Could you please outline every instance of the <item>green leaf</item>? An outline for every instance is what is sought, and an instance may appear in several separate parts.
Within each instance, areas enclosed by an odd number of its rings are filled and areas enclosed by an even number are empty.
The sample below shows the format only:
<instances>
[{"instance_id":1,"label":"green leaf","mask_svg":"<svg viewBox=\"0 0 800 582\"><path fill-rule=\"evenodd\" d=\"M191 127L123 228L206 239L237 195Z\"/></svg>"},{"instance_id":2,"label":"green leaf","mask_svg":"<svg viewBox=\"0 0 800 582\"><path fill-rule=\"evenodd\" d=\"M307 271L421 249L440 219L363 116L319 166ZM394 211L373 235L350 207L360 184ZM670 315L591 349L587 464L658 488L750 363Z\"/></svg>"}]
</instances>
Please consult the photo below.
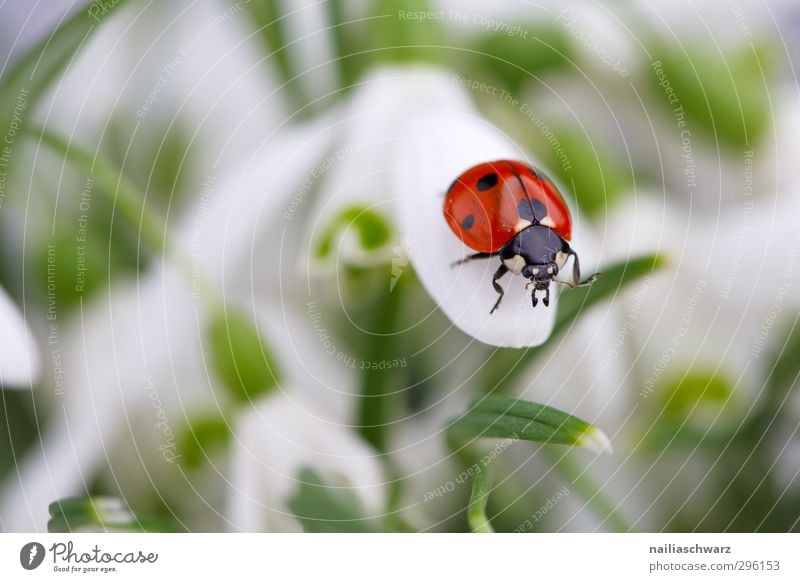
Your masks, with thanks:
<instances>
[{"instance_id":1,"label":"green leaf","mask_svg":"<svg viewBox=\"0 0 800 582\"><path fill-rule=\"evenodd\" d=\"M566 68L574 55L573 46L566 31L558 25L545 25L530 22L517 25L518 33L492 32L482 36L472 45L461 68L469 78L474 78L476 70L484 70L485 74L494 77L512 93L518 96L526 84L546 73Z\"/></svg>"},{"instance_id":2,"label":"green leaf","mask_svg":"<svg viewBox=\"0 0 800 582\"><path fill-rule=\"evenodd\" d=\"M373 19L369 28L370 46L377 60L384 63L388 61L404 63L417 61L430 62L438 59L439 55L434 47L441 45L441 19L436 17L429 0L373 0L373 6L370 15Z\"/></svg>"},{"instance_id":3,"label":"green leaf","mask_svg":"<svg viewBox=\"0 0 800 582\"><path fill-rule=\"evenodd\" d=\"M24 117L30 112L58 75L64 72L74 56L100 26L100 22L85 10L77 10L74 14L61 24L48 36L35 45L4 75L0 85L0 131L5 137L12 127L11 123L19 116L20 125L24 125ZM109 6L103 18L107 18L127 4L129 0L118 0Z\"/></svg>"},{"instance_id":4,"label":"green leaf","mask_svg":"<svg viewBox=\"0 0 800 582\"><path fill-rule=\"evenodd\" d=\"M95 181L97 191L108 195L114 207L124 218L130 227L158 253L163 254L167 249L167 228L163 220L146 206L136 187L132 183L117 167L99 152L92 152L45 129L39 129L31 132L40 138L42 144L48 147Z\"/></svg>"},{"instance_id":5,"label":"green leaf","mask_svg":"<svg viewBox=\"0 0 800 582\"><path fill-rule=\"evenodd\" d=\"M626 532L635 531L634 527L626 518L620 510L620 503L616 502L607 496L607 489L593 479L591 472L586 470L585 464L576 460L572 451L575 449L569 449L563 453L550 449L545 448L543 451L546 458L550 459L553 465L587 502L587 504L600 520L600 525L606 524L613 532Z\"/></svg>"},{"instance_id":6,"label":"green leaf","mask_svg":"<svg viewBox=\"0 0 800 582\"><path fill-rule=\"evenodd\" d=\"M283 4L278 0L262 0L245 3L246 12L250 17L263 44L268 62L275 67L284 84L282 88L287 92L287 100L292 107L296 108L292 119L301 119L307 116L310 112L307 107L309 100L297 78L300 72L296 71L289 52L289 45L296 41L289 42L286 30L288 19L302 17L303 11L298 15L289 16L283 13Z\"/></svg>"},{"instance_id":7,"label":"green leaf","mask_svg":"<svg viewBox=\"0 0 800 582\"><path fill-rule=\"evenodd\" d=\"M606 436L598 429L587 422L562 411L542 404L516 399L501 395L488 395L475 401L465 413L450 424L449 430L457 439L487 437L518 439L536 442L543 442L584 447L595 452L611 452L611 446Z\"/></svg>"},{"instance_id":8,"label":"green leaf","mask_svg":"<svg viewBox=\"0 0 800 582\"><path fill-rule=\"evenodd\" d=\"M346 16L346 0L327 0L326 6L331 27L331 31L336 52L336 63L339 68L342 86L345 90L358 81L374 55L368 52L366 43L368 37L370 21L357 18L347 21Z\"/></svg>"},{"instance_id":9,"label":"green leaf","mask_svg":"<svg viewBox=\"0 0 800 582\"><path fill-rule=\"evenodd\" d=\"M479 467L473 479L472 485L472 489L467 512L467 517L471 530L476 533L495 533L486 514L486 508L491 488L491 481L489 467L485 465L483 468Z\"/></svg>"},{"instance_id":10,"label":"green leaf","mask_svg":"<svg viewBox=\"0 0 800 582\"><path fill-rule=\"evenodd\" d=\"M195 469L205 464L209 455L215 450L224 449L230 442L232 437L230 424L225 416L214 415L194 419L191 423L186 426L179 445L184 464L191 469Z\"/></svg>"},{"instance_id":11,"label":"green leaf","mask_svg":"<svg viewBox=\"0 0 800 582\"><path fill-rule=\"evenodd\" d=\"M649 77L658 102L669 109L670 115L674 116L676 108L683 107L687 120L687 128L690 132L696 127L704 131L711 140L719 139L722 143L735 148L753 147L771 126L771 100L770 91L775 69L774 49L770 43L744 45L721 52L719 48L697 44L685 46L672 45L660 47L654 51L656 61L651 65Z\"/></svg>"},{"instance_id":12,"label":"green leaf","mask_svg":"<svg viewBox=\"0 0 800 582\"><path fill-rule=\"evenodd\" d=\"M270 352L266 347L251 320L235 310L220 309L211 315L208 327L208 334L210 349L210 358L217 374L230 395L239 402L250 402L276 388L278 384L277 367Z\"/></svg>"},{"instance_id":13,"label":"green leaf","mask_svg":"<svg viewBox=\"0 0 800 582\"><path fill-rule=\"evenodd\" d=\"M53 502L49 507L50 519L47 526L48 532L53 533L101 532L172 532L176 529L162 520L135 515L120 498L109 497L99 497L67 498Z\"/></svg>"},{"instance_id":14,"label":"green leaf","mask_svg":"<svg viewBox=\"0 0 800 582\"><path fill-rule=\"evenodd\" d=\"M36 390L21 390L0 388L0 418L2 418L2 429L0 429L0 479L4 479L8 473L16 470L21 459L29 447L40 441L40 428L46 425L46 419L41 419L41 410L37 410L34 401Z\"/></svg>"},{"instance_id":15,"label":"green leaf","mask_svg":"<svg viewBox=\"0 0 800 582\"><path fill-rule=\"evenodd\" d=\"M398 415L398 409L402 401L402 395L407 385L406 369L394 366L383 368L369 365L362 371L360 379L360 395L357 413L359 429L362 436L380 452L386 451L388 447L389 428ZM360 341L363 358L362 364L375 364L394 361L403 352L402 335L396 333L404 314L403 309L406 290L405 281L401 281L391 292L387 292L388 273L385 268L373 270L383 272L382 281L384 285L367 314L369 334L362 334Z\"/></svg>"},{"instance_id":16,"label":"green leaf","mask_svg":"<svg viewBox=\"0 0 800 582\"><path fill-rule=\"evenodd\" d=\"M768 387L767 394L772 403L782 404L786 397L797 384L800 377L800 359L798 355L800 351L800 315L795 315L794 321L782 341L776 343L772 357L771 372L768 379Z\"/></svg>"},{"instance_id":17,"label":"green leaf","mask_svg":"<svg viewBox=\"0 0 800 582\"><path fill-rule=\"evenodd\" d=\"M781 339L774 342L774 346L764 391L760 395L757 409L749 416L737 435L742 440L747 443L754 442L765 442L764 435L765 431L774 431L781 424L776 420L787 411L786 402L797 387L800 379L800 360L797 356L800 352L800 314L796 314L790 326ZM761 357L764 346L759 344L757 354Z\"/></svg>"},{"instance_id":18,"label":"green leaf","mask_svg":"<svg viewBox=\"0 0 800 582\"><path fill-rule=\"evenodd\" d=\"M582 312L609 298L620 292L627 286L643 277L649 276L666 265L668 260L662 255L655 254L642 256L608 266L602 270L603 274L589 287L570 289L559 295L559 309L554 330L554 334L562 332L572 326Z\"/></svg>"},{"instance_id":19,"label":"green leaf","mask_svg":"<svg viewBox=\"0 0 800 582\"><path fill-rule=\"evenodd\" d=\"M117 166L126 168L126 173L140 192L147 192L148 202L162 214L180 213L188 195L201 189L207 194L206 183L197 183L196 178L201 175L196 164L202 143L193 138L194 131L182 117L166 116L161 123L141 125L137 117L132 118L128 113L115 112L112 116L104 136L103 149L109 160Z\"/></svg>"},{"instance_id":20,"label":"green leaf","mask_svg":"<svg viewBox=\"0 0 800 582\"><path fill-rule=\"evenodd\" d=\"M590 216L602 215L632 184L631 174L605 145L593 139L584 132L570 128L553 126L553 136L558 140L558 148L546 142L537 148L546 167L551 168L560 181L572 191L578 204L583 212Z\"/></svg>"},{"instance_id":21,"label":"green leaf","mask_svg":"<svg viewBox=\"0 0 800 582\"><path fill-rule=\"evenodd\" d=\"M620 292L627 286L643 277L651 275L667 263L662 255L647 255L615 264L603 269L603 276L599 277L591 286L566 290L559 295L557 316L553 331L548 343L570 328L583 312ZM487 392L491 392L501 385L512 386L516 378L543 352L546 345L527 349L523 351L512 349L495 349L487 359L484 387Z\"/></svg>"},{"instance_id":22,"label":"green leaf","mask_svg":"<svg viewBox=\"0 0 800 582\"><path fill-rule=\"evenodd\" d=\"M289 501L289 507L302 524L305 532L318 533L347 532L375 532L373 528L362 514L357 497L345 486L338 487L325 484L321 478L313 469L306 467L301 470L297 479L300 485L296 493Z\"/></svg>"}]
</instances>

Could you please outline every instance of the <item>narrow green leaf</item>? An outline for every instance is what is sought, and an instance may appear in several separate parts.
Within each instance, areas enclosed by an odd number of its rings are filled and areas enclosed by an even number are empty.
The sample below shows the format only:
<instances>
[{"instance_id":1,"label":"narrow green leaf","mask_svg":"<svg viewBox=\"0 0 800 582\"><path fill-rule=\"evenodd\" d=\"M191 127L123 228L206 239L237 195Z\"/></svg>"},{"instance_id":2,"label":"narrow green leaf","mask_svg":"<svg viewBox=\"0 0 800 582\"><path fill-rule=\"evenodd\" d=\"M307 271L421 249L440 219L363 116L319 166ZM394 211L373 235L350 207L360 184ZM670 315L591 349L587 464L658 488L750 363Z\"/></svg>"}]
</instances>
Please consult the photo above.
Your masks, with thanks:
<instances>
[{"instance_id":1,"label":"narrow green leaf","mask_svg":"<svg viewBox=\"0 0 800 582\"><path fill-rule=\"evenodd\" d=\"M767 42L762 41L722 51L719 47L691 44L686 46L664 45L654 50L655 60L651 66L649 78L658 103L667 108L671 117L686 112L686 130L692 132L696 128L704 131L710 140L719 140L728 147L740 148L753 147L771 126L771 104L770 87L774 78L776 60L774 47Z\"/></svg>"},{"instance_id":2,"label":"narrow green leaf","mask_svg":"<svg viewBox=\"0 0 800 582\"><path fill-rule=\"evenodd\" d=\"M370 22L359 19L346 21L346 0L328 0L326 4L336 53L336 61L341 77L341 84L345 89L357 82L363 72L367 67L372 56L367 50L366 40Z\"/></svg>"},{"instance_id":3,"label":"narrow green leaf","mask_svg":"<svg viewBox=\"0 0 800 582\"><path fill-rule=\"evenodd\" d=\"M467 512L468 522L473 533L495 533L486 514L486 508L491 488L491 480L489 466L485 466L482 468L479 467L473 479L470 499Z\"/></svg>"},{"instance_id":4,"label":"narrow green leaf","mask_svg":"<svg viewBox=\"0 0 800 582\"><path fill-rule=\"evenodd\" d=\"M569 289L559 295L559 309L556 320L554 335L563 331L573 325L582 312L607 299L611 298L632 283L657 271L667 264L666 258L662 255L654 254L631 259L607 267L602 270L603 275L589 287Z\"/></svg>"},{"instance_id":5,"label":"narrow green leaf","mask_svg":"<svg viewBox=\"0 0 800 582\"><path fill-rule=\"evenodd\" d=\"M163 220L146 206L143 198L129 179L112 163L99 152L92 152L45 129L39 129L31 132L40 139L42 144L48 147L95 181L98 191L108 194L114 206L128 223L155 252L162 254L167 250L167 229Z\"/></svg>"},{"instance_id":6,"label":"narrow green leaf","mask_svg":"<svg viewBox=\"0 0 800 582\"><path fill-rule=\"evenodd\" d=\"M208 334L210 349L210 358L215 370L226 389L237 401L249 402L277 387L278 383L277 366L250 319L235 310L220 309L211 315L208 327Z\"/></svg>"},{"instance_id":7,"label":"narrow green leaf","mask_svg":"<svg viewBox=\"0 0 800 582\"><path fill-rule=\"evenodd\" d=\"M21 118L32 109L51 84L65 69L74 56L100 26L101 22L126 5L129 0L118 0L110 4L103 15L93 14L86 10L78 10L70 17L64 21L48 36L35 45L15 63L12 69L4 73L0 82L0 131L6 136L16 113ZM23 101L24 107L19 106Z\"/></svg>"},{"instance_id":8,"label":"narrow green leaf","mask_svg":"<svg viewBox=\"0 0 800 582\"><path fill-rule=\"evenodd\" d=\"M362 514L357 497L347 487L337 487L325 484L319 475L310 468L306 467L301 470L298 476L299 487L296 493L289 501L289 507L302 524L305 531L317 533L348 532L375 532L373 528Z\"/></svg>"},{"instance_id":9,"label":"narrow green leaf","mask_svg":"<svg viewBox=\"0 0 800 582\"><path fill-rule=\"evenodd\" d=\"M453 434L462 438L488 437L518 439L536 442L543 442L584 447L598 453L611 451L611 445L604 433L587 422L560 410L537 403L515 399L501 395L489 395L475 401L467 412L450 424L449 429Z\"/></svg>"},{"instance_id":10,"label":"narrow green leaf","mask_svg":"<svg viewBox=\"0 0 800 582\"><path fill-rule=\"evenodd\" d=\"M302 12L298 15L286 16L283 9L283 3L278 0L262 0L245 3L246 10L256 28L265 50L269 63L275 67L284 84L283 88L287 93L287 100L295 109L294 119L301 119L307 116L310 111L306 106L309 100L298 80L298 75L289 53L289 40L285 30L288 18L295 18L302 17Z\"/></svg>"},{"instance_id":11,"label":"narrow green leaf","mask_svg":"<svg viewBox=\"0 0 800 582\"><path fill-rule=\"evenodd\" d=\"M667 263L662 255L647 255L609 266L603 270L603 275L589 287L564 290L559 296L558 309L555 326L548 343L552 341L562 333L571 327L582 313L618 293L633 282L652 274ZM487 392L491 392L501 385L510 387L517 378L544 350L545 346L530 348L523 351L512 349L500 349L493 351L487 360L485 368L485 380L482 384Z\"/></svg>"},{"instance_id":12,"label":"narrow green leaf","mask_svg":"<svg viewBox=\"0 0 800 582\"><path fill-rule=\"evenodd\" d=\"M564 28L557 25L545 25L527 22L514 25L509 24L509 29L505 31L493 32L483 35L468 47L470 51L464 54L467 58L461 67L469 78L474 78L476 70L482 70L502 83L515 97L519 97L526 84L536 80L540 75L568 67L570 59L574 57L574 49L569 37Z\"/></svg>"},{"instance_id":13,"label":"narrow green leaf","mask_svg":"<svg viewBox=\"0 0 800 582\"><path fill-rule=\"evenodd\" d=\"M540 132L534 135L542 140L537 148L545 165L553 171L561 183L565 184L574 195L578 205L584 213L591 217L601 215L619 199L622 194L628 190L632 183L630 168L626 168L611 148L576 128L552 125L552 135L557 141L557 148L545 140Z\"/></svg>"},{"instance_id":14,"label":"narrow green leaf","mask_svg":"<svg viewBox=\"0 0 800 582\"><path fill-rule=\"evenodd\" d=\"M49 505L50 519L47 526L49 533L104 532L170 532L176 530L162 520L135 515L121 499L110 497L63 498Z\"/></svg>"},{"instance_id":15,"label":"narrow green leaf","mask_svg":"<svg viewBox=\"0 0 800 582\"><path fill-rule=\"evenodd\" d=\"M800 314L796 314L782 338L774 342L771 357L771 363L767 369L770 370L763 393L759 396L759 404L755 411L749 416L737 434L738 438L745 443L759 442L763 444L769 441L764 438L766 432L775 431L781 424L775 421L787 411L786 402L798 385L800 378L800 360L797 356L800 350ZM764 345L754 345L754 353L761 358ZM770 357L764 353L763 357Z\"/></svg>"},{"instance_id":16,"label":"narrow green leaf","mask_svg":"<svg viewBox=\"0 0 800 582\"><path fill-rule=\"evenodd\" d=\"M772 401L782 403L787 393L796 386L800 377L800 359L798 355L800 351L800 315L796 315L789 330L784 336L783 341L776 342L772 358L771 373L768 380L768 393Z\"/></svg>"},{"instance_id":17,"label":"narrow green leaf","mask_svg":"<svg viewBox=\"0 0 800 582\"><path fill-rule=\"evenodd\" d=\"M625 532L636 531L633 526L620 510L619 504L607 496L607 490L593 479L591 472L586 470L585 465L575 459L570 448L565 452L544 448L543 452L553 465L572 485L579 494L586 500L588 505L597 516L612 532Z\"/></svg>"},{"instance_id":18,"label":"narrow green leaf","mask_svg":"<svg viewBox=\"0 0 800 582\"><path fill-rule=\"evenodd\" d=\"M429 62L440 58L433 46L439 46L441 37L441 19L436 17L429 0L374 0L371 15L373 19L369 28L370 38L370 46L376 51L375 55L379 61L406 62L420 61Z\"/></svg>"},{"instance_id":19,"label":"narrow green leaf","mask_svg":"<svg viewBox=\"0 0 800 582\"><path fill-rule=\"evenodd\" d=\"M405 369L394 367L383 369L370 365L361 372L360 389L361 398L358 403L358 418L361 435L380 452L387 450L388 430L398 411L406 381ZM403 307L407 281L402 280L391 292L387 292L388 285L381 290L377 300L369 311L369 329L371 333L360 338L364 359L362 363L377 364L383 362L395 360L402 351L401 334L396 334L398 322L403 316ZM378 342L373 334L382 334ZM375 270L385 272L385 268ZM383 283L389 279L384 276Z\"/></svg>"}]
</instances>

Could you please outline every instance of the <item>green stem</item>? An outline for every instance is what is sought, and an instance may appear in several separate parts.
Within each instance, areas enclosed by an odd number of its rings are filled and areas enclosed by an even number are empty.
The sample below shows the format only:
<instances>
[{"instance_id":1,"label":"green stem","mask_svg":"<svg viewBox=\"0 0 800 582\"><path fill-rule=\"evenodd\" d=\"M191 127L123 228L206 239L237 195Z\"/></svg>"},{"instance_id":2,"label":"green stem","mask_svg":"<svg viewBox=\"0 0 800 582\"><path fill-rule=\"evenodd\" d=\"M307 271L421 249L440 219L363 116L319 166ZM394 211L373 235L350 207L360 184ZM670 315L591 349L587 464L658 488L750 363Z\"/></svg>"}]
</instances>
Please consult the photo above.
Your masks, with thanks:
<instances>
[{"instance_id":1,"label":"green stem","mask_svg":"<svg viewBox=\"0 0 800 582\"><path fill-rule=\"evenodd\" d=\"M60 136L43 128L32 128L27 131L42 143L86 173L97 183L99 191L107 195L114 209L119 211L122 216L141 238L155 253L171 260L187 278L190 283L195 279L191 260L174 245L169 237L167 224L146 205L136 186L111 162L98 153L93 153L82 147L66 140ZM224 304L217 292L200 277L201 296L209 309Z\"/></svg>"},{"instance_id":2,"label":"green stem","mask_svg":"<svg viewBox=\"0 0 800 582\"><path fill-rule=\"evenodd\" d=\"M299 14L284 14L284 9L282 3L275 0L263 0L259 2L248 2L246 7L257 28L258 33L267 52L264 58L277 69L279 76L283 82L282 88L286 93L287 100L289 105L296 108L291 119L298 120L307 118L312 111L308 107L310 100L299 80L303 73L296 73L289 51L289 46L300 41L295 40L290 41L284 28L289 18L301 18Z\"/></svg>"},{"instance_id":3,"label":"green stem","mask_svg":"<svg viewBox=\"0 0 800 582\"><path fill-rule=\"evenodd\" d=\"M391 422L391 414L397 400L391 396L396 386L399 369L374 369L370 366L362 373L358 416L361 435L378 450L382 452L386 450L387 429ZM402 304L403 285L399 284L373 308L376 315L371 327L374 333L385 334L381 337L369 337L365 354L367 362L376 362L395 357L398 347L398 343L391 334L395 330Z\"/></svg>"},{"instance_id":4,"label":"green stem","mask_svg":"<svg viewBox=\"0 0 800 582\"><path fill-rule=\"evenodd\" d=\"M589 474L587 470L574 460L570 453L559 449L544 447L543 451L548 456L555 467L574 487L587 502L597 516L607 523L614 532L631 532L635 530L632 525L618 510L618 505L604 495L603 491Z\"/></svg>"},{"instance_id":5,"label":"green stem","mask_svg":"<svg viewBox=\"0 0 800 582\"><path fill-rule=\"evenodd\" d=\"M467 517L470 528L474 533L495 533L486 514L486 508L489 495L491 491L491 478L489 466L477 467L477 471L473 479L472 490L467 512Z\"/></svg>"}]
</instances>

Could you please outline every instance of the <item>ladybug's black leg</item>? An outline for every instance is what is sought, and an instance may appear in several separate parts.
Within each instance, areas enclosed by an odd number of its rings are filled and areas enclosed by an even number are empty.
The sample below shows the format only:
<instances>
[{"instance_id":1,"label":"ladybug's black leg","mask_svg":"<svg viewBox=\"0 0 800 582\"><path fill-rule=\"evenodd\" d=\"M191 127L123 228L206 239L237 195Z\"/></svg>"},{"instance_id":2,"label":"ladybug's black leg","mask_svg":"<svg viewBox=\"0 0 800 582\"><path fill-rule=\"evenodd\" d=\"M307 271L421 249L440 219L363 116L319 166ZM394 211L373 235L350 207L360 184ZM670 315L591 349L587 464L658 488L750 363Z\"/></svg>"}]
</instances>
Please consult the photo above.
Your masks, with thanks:
<instances>
[{"instance_id":1,"label":"ladybug's black leg","mask_svg":"<svg viewBox=\"0 0 800 582\"><path fill-rule=\"evenodd\" d=\"M496 271L493 276L492 282L494 289L498 292L499 296L496 302L490 312L492 315L499 306L504 294L504 290L497 281L508 272L508 268L503 264L501 264Z\"/></svg>"},{"instance_id":2,"label":"ladybug's black leg","mask_svg":"<svg viewBox=\"0 0 800 582\"><path fill-rule=\"evenodd\" d=\"M573 281L570 282L554 279L556 282L567 285L571 288L584 287L588 286L594 283L598 277L604 273L599 272L593 274L584 281L580 281L580 268L578 256L571 248L568 252L573 258Z\"/></svg>"},{"instance_id":3,"label":"ladybug's black leg","mask_svg":"<svg viewBox=\"0 0 800 582\"><path fill-rule=\"evenodd\" d=\"M500 253L491 253L479 252L467 256L455 262L451 263L451 268L459 265L464 263L479 259L485 259L490 258L499 254Z\"/></svg>"}]
</instances>

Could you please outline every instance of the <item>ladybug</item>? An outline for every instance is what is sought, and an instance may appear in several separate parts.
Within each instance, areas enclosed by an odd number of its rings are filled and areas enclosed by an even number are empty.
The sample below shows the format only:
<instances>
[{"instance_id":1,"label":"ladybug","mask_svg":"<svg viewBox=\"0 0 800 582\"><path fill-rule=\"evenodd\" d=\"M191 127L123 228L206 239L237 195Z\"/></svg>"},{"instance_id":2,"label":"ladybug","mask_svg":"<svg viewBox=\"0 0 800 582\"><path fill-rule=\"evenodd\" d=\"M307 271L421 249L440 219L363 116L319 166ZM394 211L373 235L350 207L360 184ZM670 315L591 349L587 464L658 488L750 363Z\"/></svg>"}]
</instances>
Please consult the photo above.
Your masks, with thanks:
<instances>
[{"instance_id":1,"label":"ladybug","mask_svg":"<svg viewBox=\"0 0 800 582\"><path fill-rule=\"evenodd\" d=\"M505 291L497 281L508 272L530 279L525 288L533 287L532 304L535 308L538 303L537 292L543 291L542 303L549 306L549 287L551 281L574 287L590 285L597 279L598 272L581 283L578 256L569 244L572 232L572 220L568 206L553 182L540 170L521 161L500 160L479 164L467 170L454 180L445 196L443 211L445 219L451 229L462 242L477 252L455 262L454 266L470 261L498 256L501 262L493 276L492 283L499 296L489 314L493 313L500 305ZM573 282L559 281L556 277L571 255L573 259Z\"/></svg>"}]
</instances>

